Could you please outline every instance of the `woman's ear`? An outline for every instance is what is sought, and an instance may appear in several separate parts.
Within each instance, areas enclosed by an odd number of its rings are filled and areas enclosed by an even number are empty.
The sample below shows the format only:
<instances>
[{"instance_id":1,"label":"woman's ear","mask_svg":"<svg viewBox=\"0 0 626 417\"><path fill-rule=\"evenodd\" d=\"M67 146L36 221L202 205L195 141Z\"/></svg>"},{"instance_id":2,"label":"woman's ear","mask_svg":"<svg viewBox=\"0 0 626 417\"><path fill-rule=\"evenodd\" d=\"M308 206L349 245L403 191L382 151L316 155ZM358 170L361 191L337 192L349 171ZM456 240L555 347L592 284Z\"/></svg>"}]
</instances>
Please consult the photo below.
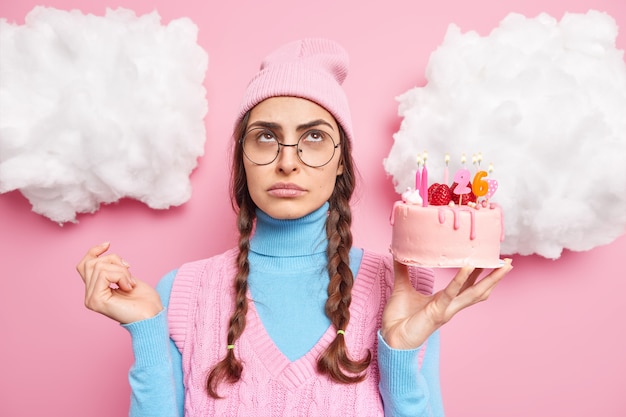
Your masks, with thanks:
<instances>
[{"instance_id":1,"label":"woman's ear","mask_svg":"<svg viewBox=\"0 0 626 417\"><path fill-rule=\"evenodd\" d=\"M344 167L343 163L340 163L337 168L337 172L336 175L339 176L343 174Z\"/></svg>"}]
</instances>

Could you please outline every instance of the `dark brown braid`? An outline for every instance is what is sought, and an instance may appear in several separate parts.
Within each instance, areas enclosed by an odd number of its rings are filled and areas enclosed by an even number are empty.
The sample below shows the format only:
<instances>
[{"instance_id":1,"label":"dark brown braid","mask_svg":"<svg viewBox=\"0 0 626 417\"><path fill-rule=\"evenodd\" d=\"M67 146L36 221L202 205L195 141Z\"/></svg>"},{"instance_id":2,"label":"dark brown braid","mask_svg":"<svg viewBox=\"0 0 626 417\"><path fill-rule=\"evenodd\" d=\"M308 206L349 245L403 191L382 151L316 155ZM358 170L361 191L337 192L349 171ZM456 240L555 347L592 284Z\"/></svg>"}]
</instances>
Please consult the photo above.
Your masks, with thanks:
<instances>
[{"instance_id":1,"label":"dark brown braid","mask_svg":"<svg viewBox=\"0 0 626 417\"><path fill-rule=\"evenodd\" d=\"M243 135L248 119L247 114L240 124L236 126L233 136L235 140L231 181L231 195L233 207L237 212L237 225L240 235L238 244L239 252L237 259L237 273L234 284L235 294L235 300L234 311L231 315L227 337L227 345L234 345L245 329L248 306L247 296L249 267L248 258L249 244L256 216L255 211L256 207L249 194L243 164L243 156L239 140ZM225 357L215 365L209 374L206 388L209 395L213 398L221 398L217 392L217 388L220 382L225 381L232 383L239 381L243 368L241 361L236 357L234 349L228 349Z\"/></svg>"},{"instance_id":2,"label":"dark brown braid","mask_svg":"<svg viewBox=\"0 0 626 417\"><path fill-rule=\"evenodd\" d=\"M327 256L328 260L328 271L330 278L328 289L328 297L325 307L325 312L337 330L345 330L350 319L351 290L355 279L349 266L349 252L352 246L352 236L351 227L352 217L349 203L356 184L354 167L351 155L351 145L342 130L341 132L343 173L337 177L337 181L330 199L329 214L326 224L326 230L328 238ZM341 383L353 383L362 381L365 377L364 373L371 361L371 351L363 359L357 360L351 359L348 354L344 336L338 333L334 340L318 359L318 371L323 374L327 374L334 380Z\"/></svg>"},{"instance_id":3,"label":"dark brown braid","mask_svg":"<svg viewBox=\"0 0 626 417\"><path fill-rule=\"evenodd\" d=\"M335 328L345 330L350 318L351 289L355 280L349 266L349 252L352 244L350 199L355 187L355 174L351 154L351 145L340 126L341 155L343 168L343 173L339 176L330 199L329 215L326 224L327 235L329 240L327 252L329 277L328 298L325 310ZM255 212L256 206L249 195L243 160L243 152L239 142L245 131L248 119L247 115L236 125L233 137L235 142L232 163L231 190L232 205L237 212L237 223L240 236L238 245L237 274L234 285L235 291L235 302L234 311L230 319L227 340L227 345L234 345L244 330L248 304L247 295L249 267L248 261L249 243L256 216ZM362 360L353 360L349 357L343 335L337 334L335 339L318 359L318 371L341 383L352 383L361 381L366 377L363 373L371 362L371 352ZM235 355L234 349L228 349L226 355L211 371L207 379L207 392L213 398L221 398L217 392L218 385L223 381L234 383L240 380L243 367L242 363Z\"/></svg>"}]
</instances>

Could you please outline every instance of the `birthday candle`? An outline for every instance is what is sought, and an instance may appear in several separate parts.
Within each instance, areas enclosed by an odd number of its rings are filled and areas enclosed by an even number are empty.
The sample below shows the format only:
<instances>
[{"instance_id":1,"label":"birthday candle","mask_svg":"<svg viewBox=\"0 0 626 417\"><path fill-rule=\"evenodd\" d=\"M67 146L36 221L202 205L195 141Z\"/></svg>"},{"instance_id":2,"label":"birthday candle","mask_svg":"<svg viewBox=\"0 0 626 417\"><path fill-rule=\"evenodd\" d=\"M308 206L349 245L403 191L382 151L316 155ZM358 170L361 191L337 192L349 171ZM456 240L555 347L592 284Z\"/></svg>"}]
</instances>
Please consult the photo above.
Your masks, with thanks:
<instances>
[{"instance_id":1,"label":"birthday candle","mask_svg":"<svg viewBox=\"0 0 626 417\"><path fill-rule=\"evenodd\" d=\"M487 176L487 171L478 171L475 175L472 184L472 191L476 197L482 197L488 193L488 183L483 178Z\"/></svg>"},{"instance_id":2,"label":"birthday candle","mask_svg":"<svg viewBox=\"0 0 626 417\"><path fill-rule=\"evenodd\" d=\"M468 194L471 190L471 188L467 187L470 177L470 171L464 168L460 168L455 174L453 181L457 183L457 184L452 191L454 194L459 195L459 205L462 201L462 194Z\"/></svg>"},{"instance_id":3,"label":"birthday candle","mask_svg":"<svg viewBox=\"0 0 626 417\"><path fill-rule=\"evenodd\" d=\"M423 167L421 175L421 182L420 195L422 198L422 203L423 207L428 207L428 173L426 165L427 154L428 153L424 152L423 159Z\"/></svg>"},{"instance_id":4,"label":"birthday candle","mask_svg":"<svg viewBox=\"0 0 626 417\"><path fill-rule=\"evenodd\" d=\"M450 159L450 157L448 153L446 153L444 160L445 161L444 174L444 178L443 183L447 185L448 184L449 176L448 166Z\"/></svg>"},{"instance_id":5,"label":"birthday candle","mask_svg":"<svg viewBox=\"0 0 626 417\"><path fill-rule=\"evenodd\" d=\"M421 185L420 172L420 167L422 160L421 156L419 154L417 157L417 170L415 176L415 190L420 190Z\"/></svg>"}]
</instances>

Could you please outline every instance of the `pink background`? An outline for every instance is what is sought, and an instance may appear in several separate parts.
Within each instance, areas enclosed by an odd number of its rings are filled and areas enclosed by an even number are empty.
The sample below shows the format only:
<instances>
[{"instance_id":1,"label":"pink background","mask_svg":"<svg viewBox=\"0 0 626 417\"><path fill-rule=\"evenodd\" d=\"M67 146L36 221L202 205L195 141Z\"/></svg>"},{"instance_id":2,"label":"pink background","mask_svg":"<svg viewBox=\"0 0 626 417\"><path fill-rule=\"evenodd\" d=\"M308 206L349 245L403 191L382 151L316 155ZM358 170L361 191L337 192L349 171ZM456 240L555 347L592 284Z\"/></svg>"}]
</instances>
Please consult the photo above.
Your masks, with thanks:
<instances>
[{"instance_id":1,"label":"pink background","mask_svg":"<svg viewBox=\"0 0 626 417\"><path fill-rule=\"evenodd\" d=\"M400 127L395 96L425 82L424 70L430 54L441 42L450 22L485 35L511 11L534 17L542 11L560 19L564 12L584 12L592 8L610 13L622 27L617 41L619 49L626 49L626 2L619 0L491 0L385 1L374 7L363 1L194 1L96 0L2 1L0 16L21 24L26 14L37 4L103 15L105 8L126 7L142 15L156 8L165 22L187 15L199 26L199 43L208 51L210 59L206 82L209 106L206 153L192 177L194 195L185 206L158 212L132 200L103 207L93 215L80 215L78 224L58 225L32 211L29 203L17 192L0 195L0 262L3 284L0 293L0 373L0 416L75 416L106 417L126 415L129 402L127 370L132 360L128 333L107 318L87 311L83 305L83 286L73 267L89 246L106 240L132 264L135 275L153 284L169 270L187 261L218 253L234 244L233 215L227 193L227 141L242 90L263 56L282 42L309 35L323 35L340 41L351 54L352 68L345 85L351 100L356 137L355 154L363 179L355 209L355 243L385 253L390 239L389 210L396 196L381 164L392 144L392 135ZM514 258L515 269L495 291L490 300L461 314L442 330L442 388L447 416L626 416L626 361L623 357L626 347L622 307L626 281L617 259L626 252L625 235L612 244L582 253L565 252L557 262L534 256ZM447 279L442 272L439 285Z\"/></svg>"}]
</instances>

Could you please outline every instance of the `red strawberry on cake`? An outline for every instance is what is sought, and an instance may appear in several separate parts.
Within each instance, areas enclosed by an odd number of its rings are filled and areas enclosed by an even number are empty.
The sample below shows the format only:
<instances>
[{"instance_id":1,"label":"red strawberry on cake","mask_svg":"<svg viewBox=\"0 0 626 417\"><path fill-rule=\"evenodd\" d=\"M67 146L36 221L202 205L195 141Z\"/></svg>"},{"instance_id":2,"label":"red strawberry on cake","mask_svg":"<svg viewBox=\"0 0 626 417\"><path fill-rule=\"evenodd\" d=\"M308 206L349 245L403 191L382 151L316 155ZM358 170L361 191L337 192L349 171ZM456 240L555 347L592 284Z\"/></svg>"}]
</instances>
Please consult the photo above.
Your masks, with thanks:
<instances>
[{"instance_id":1,"label":"red strawberry on cake","mask_svg":"<svg viewBox=\"0 0 626 417\"><path fill-rule=\"evenodd\" d=\"M433 183L428 189L428 204L438 206L448 205L452 199L452 192L449 186L445 184Z\"/></svg>"}]
</instances>

